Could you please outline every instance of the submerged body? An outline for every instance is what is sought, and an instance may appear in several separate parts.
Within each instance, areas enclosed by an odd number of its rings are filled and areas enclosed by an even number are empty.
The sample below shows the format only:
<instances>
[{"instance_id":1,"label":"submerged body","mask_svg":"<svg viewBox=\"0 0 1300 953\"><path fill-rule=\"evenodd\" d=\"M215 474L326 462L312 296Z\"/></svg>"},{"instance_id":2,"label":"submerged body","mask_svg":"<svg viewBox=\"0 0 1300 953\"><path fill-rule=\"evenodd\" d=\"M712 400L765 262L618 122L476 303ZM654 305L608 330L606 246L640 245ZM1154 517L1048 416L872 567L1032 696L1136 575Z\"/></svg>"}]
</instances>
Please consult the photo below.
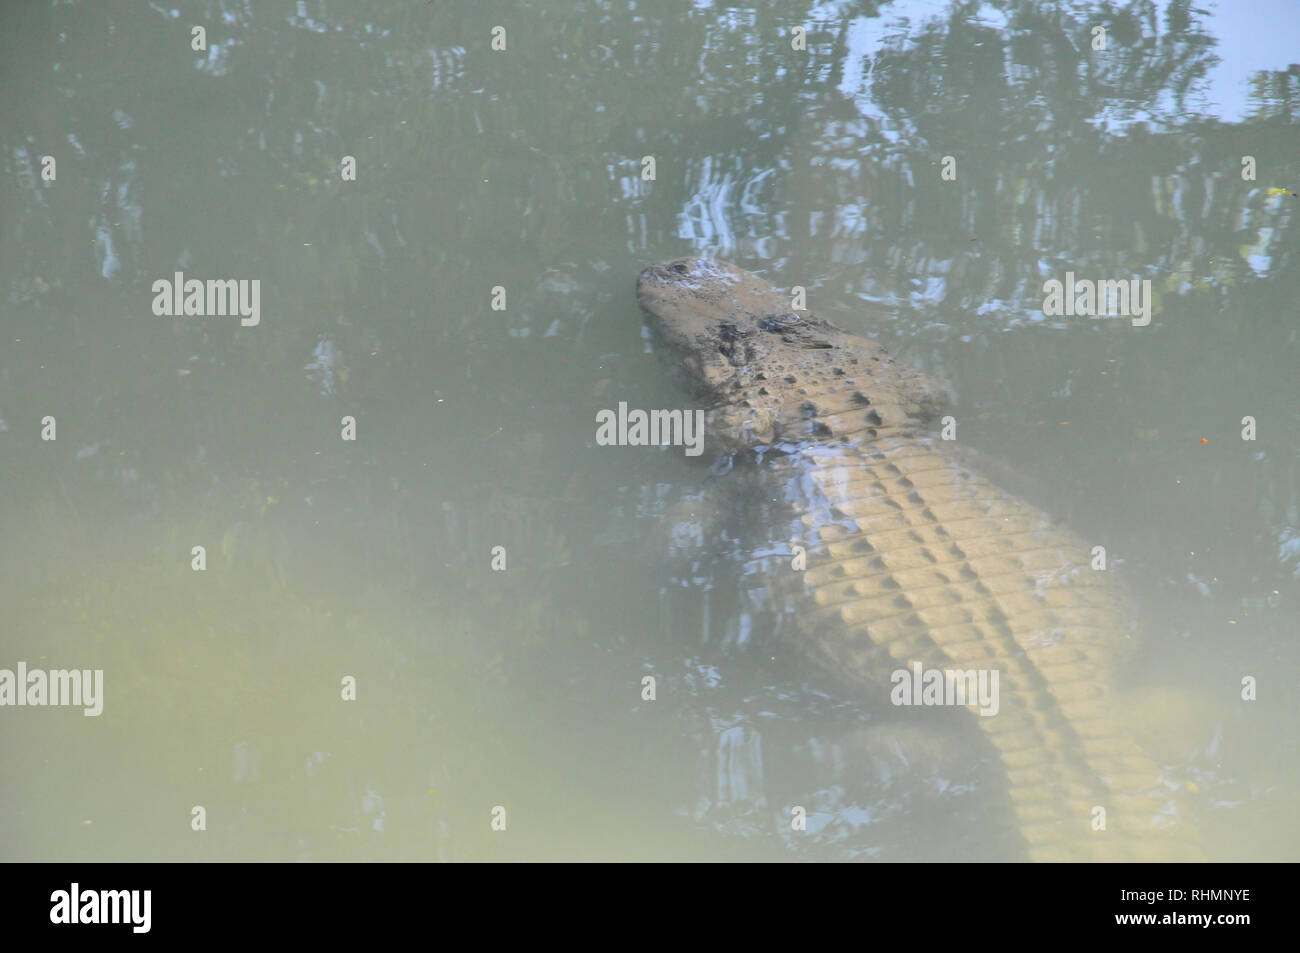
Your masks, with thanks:
<instances>
[{"instance_id":1,"label":"submerged body","mask_svg":"<svg viewBox=\"0 0 1300 953\"><path fill-rule=\"evenodd\" d=\"M1135 742L1119 711L1113 685L1117 664L1133 643L1131 612L1110 575L1090 568L1088 545L1038 511L973 472L936 435L944 389L917 370L897 363L878 345L809 315L790 313L787 299L759 277L720 262L690 257L647 268L638 279L638 300L661 338L673 347L707 403L704 450L760 461L792 486L801 544L807 547L807 571L783 570L768 587L793 622L780 631L849 691L888 704L892 679L904 672L958 670L996 676L997 702L969 696L966 706L997 753L1027 857L1037 860L1184 860L1201 858L1173 786Z\"/></svg>"}]
</instances>

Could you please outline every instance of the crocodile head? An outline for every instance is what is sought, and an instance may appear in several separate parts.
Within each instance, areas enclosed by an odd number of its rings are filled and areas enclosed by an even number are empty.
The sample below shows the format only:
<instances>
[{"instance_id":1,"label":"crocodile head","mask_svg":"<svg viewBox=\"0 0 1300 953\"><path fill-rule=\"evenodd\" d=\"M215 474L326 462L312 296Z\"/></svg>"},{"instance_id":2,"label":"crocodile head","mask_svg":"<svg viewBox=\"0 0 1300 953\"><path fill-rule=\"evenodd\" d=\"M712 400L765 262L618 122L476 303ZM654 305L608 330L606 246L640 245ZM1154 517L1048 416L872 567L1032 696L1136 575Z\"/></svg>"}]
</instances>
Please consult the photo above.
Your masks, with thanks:
<instances>
[{"instance_id":1,"label":"crocodile head","mask_svg":"<svg viewBox=\"0 0 1300 953\"><path fill-rule=\"evenodd\" d=\"M758 276L726 263L704 258L682 258L654 265L641 272L637 285L638 300L652 327L681 359L684 370L699 385L711 407L705 438L724 453L751 446L809 442L866 442L892 433L915 433L927 427L944 400L943 386L912 368L896 363L881 346L809 314L792 312L790 299Z\"/></svg>"}]
</instances>

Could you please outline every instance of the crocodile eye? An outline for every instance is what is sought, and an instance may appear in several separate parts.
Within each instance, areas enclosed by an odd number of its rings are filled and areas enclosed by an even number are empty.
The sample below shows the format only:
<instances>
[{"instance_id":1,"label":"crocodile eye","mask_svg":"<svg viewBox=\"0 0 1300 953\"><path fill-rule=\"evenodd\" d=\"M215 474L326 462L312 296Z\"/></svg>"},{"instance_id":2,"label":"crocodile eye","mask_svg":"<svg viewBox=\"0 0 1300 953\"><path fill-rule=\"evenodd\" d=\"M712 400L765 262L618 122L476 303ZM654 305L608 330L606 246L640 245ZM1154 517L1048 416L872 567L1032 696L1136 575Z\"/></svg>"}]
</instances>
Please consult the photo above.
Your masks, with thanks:
<instances>
[{"instance_id":1,"label":"crocodile eye","mask_svg":"<svg viewBox=\"0 0 1300 953\"><path fill-rule=\"evenodd\" d=\"M671 270L679 275L683 275L687 274L689 270L685 264L679 262L672 265Z\"/></svg>"}]
</instances>

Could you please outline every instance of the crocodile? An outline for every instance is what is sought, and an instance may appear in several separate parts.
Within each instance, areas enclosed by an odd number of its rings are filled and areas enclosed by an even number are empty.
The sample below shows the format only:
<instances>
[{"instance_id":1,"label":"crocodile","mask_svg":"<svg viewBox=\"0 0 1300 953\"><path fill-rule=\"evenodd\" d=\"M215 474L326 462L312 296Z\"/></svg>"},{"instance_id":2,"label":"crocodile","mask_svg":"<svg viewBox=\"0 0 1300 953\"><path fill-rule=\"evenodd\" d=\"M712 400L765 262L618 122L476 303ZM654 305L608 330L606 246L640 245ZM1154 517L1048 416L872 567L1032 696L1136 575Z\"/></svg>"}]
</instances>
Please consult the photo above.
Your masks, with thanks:
<instances>
[{"instance_id":1,"label":"crocodile","mask_svg":"<svg viewBox=\"0 0 1300 953\"><path fill-rule=\"evenodd\" d=\"M935 429L948 400L940 382L890 356L882 346L809 313L790 310L791 300L760 277L724 262L694 256L648 266L637 278L637 298L653 332L675 354L706 408L705 446L732 464L766 468L792 488L793 527L807 547L805 570L772 573L768 583L777 602L797 620L778 634L846 691L884 700L897 673L921 670L997 672L1000 702L995 715L969 697L965 706L997 758L1023 858L1035 861L1187 861L1204 859L1181 789L1141 747L1125 723L1115 682L1136 637L1131 604L1111 573L1091 568L1091 552L1079 537L979 473Z\"/></svg>"}]
</instances>

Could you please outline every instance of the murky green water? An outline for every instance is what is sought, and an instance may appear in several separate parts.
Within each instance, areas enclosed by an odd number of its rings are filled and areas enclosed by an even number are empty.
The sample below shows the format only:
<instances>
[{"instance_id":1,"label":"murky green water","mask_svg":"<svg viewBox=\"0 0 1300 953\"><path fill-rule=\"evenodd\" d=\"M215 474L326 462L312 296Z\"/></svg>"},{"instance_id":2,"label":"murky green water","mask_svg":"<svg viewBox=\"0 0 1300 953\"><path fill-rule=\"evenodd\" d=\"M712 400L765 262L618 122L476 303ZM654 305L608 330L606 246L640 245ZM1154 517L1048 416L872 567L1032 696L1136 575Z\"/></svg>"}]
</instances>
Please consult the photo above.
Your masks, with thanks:
<instances>
[{"instance_id":1,"label":"murky green water","mask_svg":"<svg viewBox=\"0 0 1300 953\"><path fill-rule=\"evenodd\" d=\"M1211 857L1297 859L1300 489L1296 321L1300 79L1285 4L1239 3L1204 13L1188 4L909 3L501 2L168 3L22 3L0 11L0 667L103 669L103 715L67 708L0 708L0 856L10 859L1006 858L1018 855L989 752L952 760L968 733L955 720L936 737L829 688L746 631L742 560L768 534L748 476L733 473L727 506L700 498L712 460L669 450L596 445L595 413L614 406L682 407L690 398L641 324L632 283L645 264L681 254L713 254L809 292L809 307L951 382L965 442L1003 469L990 475L1107 546L1138 610L1144 648L1129 664L1135 729L1189 792ZM1150 279L1152 323L1043 316L1044 279ZM156 315L154 282L181 271L186 278L259 280L259 319ZM789 832L790 804L813 814L808 833ZM1258 700L1240 700L1244 677L1258 678Z\"/></svg>"}]
</instances>

